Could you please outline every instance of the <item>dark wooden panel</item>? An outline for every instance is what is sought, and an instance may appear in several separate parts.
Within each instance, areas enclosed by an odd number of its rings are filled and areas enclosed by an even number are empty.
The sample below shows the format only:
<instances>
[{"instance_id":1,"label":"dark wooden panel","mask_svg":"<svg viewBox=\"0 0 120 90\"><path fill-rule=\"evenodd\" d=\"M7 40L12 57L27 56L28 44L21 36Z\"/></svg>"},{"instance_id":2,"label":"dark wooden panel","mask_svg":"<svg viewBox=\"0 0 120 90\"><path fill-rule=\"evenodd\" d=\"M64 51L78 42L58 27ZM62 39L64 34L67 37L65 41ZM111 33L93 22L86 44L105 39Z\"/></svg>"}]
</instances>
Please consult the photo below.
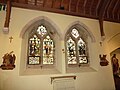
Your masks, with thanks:
<instances>
[{"instance_id":1,"label":"dark wooden panel","mask_svg":"<svg viewBox=\"0 0 120 90\"><path fill-rule=\"evenodd\" d=\"M114 7L116 3L116 0L112 0L109 5L107 11L107 12L112 13Z\"/></svg>"},{"instance_id":2,"label":"dark wooden panel","mask_svg":"<svg viewBox=\"0 0 120 90\"><path fill-rule=\"evenodd\" d=\"M61 10L63 6L64 10L68 10L67 11L69 10L69 6L70 0L62 0L61 5Z\"/></svg>"},{"instance_id":3,"label":"dark wooden panel","mask_svg":"<svg viewBox=\"0 0 120 90\"><path fill-rule=\"evenodd\" d=\"M80 0L78 6L78 12L80 13L84 13L84 0Z\"/></svg>"},{"instance_id":4,"label":"dark wooden panel","mask_svg":"<svg viewBox=\"0 0 120 90\"><path fill-rule=\"evenodd\" d=\"M70 6L70 11L72 12L76 12L76 8L78 0L74 0L74 2L71 1Z\"/></svg>"},{"instance_id":5,"label":"dark wooden panel","mask_svg":"<svg viewBox=\"0 0 120 90\"><path fill-rule=\"evenodd\" d=\"M37 0L36 3L37 6L42 6L42 8L44 4L44 0Z\"/></svg>"},{"instance_id":6,"label":"dark wooden panel","mask_svg":"<svg viewBox=\"0 0 120 90\"><path fill-rule=\"evenodd\" d=\"M98 15L97 12L98 7L100 3L100 0L94 0L91 8L91 15L93 15L97 16Z\"/></svg>"},{"instance_id":7,"label":"dark wooden panel","mask_svg":"<svg viewBox=\"0 0 120 90\"><path fill-rule=\"evenodd\" d=\"M4 0L0 0L0 3L4 3Z\"/></svg>"},{"instance_id":8,"label":"dark wooden panel","mask_svg":"<svg viewBox=\"0 0 120 90\"><path fill-rule=\"evenodd\" d=\"M27 3L27 0L21 0L17 1L19 0L15 1L15 0L13 1L16 2L23 3L23 4Z\"/></svg>"},{"instance_id":9,"label":"dark wooden panel","mask_svg":"<svg viewBox=\"0 0 120 90\"><path fill-rule=\"evenodd\" d=\"M94 18L97 19L98 17L106 20L118 22L120 21L120 0L11 0L13 6L22 8L38 10L42 10L45 11L58 13L70 15L78 16L90 18ZM6 0L0 0L0 3L6 3Z\"/></svg>"},{"instance_id":10,"label":"dark wooden panel","mask_svg":"<svg viewBox=\"0 0 120 90\"><path fill-rule=\"evenodd\" d=\"M59 0L55 0L53 3L53 8L60 9L61 5L61 2L63 1Z\"/></svg>"},{"instance_id":11,"label":"dark wooden panel","mask_svg":"<svg viewBox=\"0 0 120 90\"><path fill-rule=\"evenodd\" d=\"M19 0L12 0L12 2L15 2L19 3Z\"/></svg>"},{"instance_id":12,"label":"dark wooden panel","mask_svg":"<svg viewBox=\"0 0 120 90\"><path fill-rule=\"evenodd\" d=\"M52 8L53 4L53 0L45 0L44 5L45 8Z\"/></svg>"},{"instance_id":13,"label":"dark wooden panel","mask_svg":"<svg viewBox=\"0 0 120 90\"><path fill-rule=\"evenodd\" d=\"M36 5L36 4L35 0L28 0L27 3L28 4L32 5Z\"/></svg>"},{"instance_id":14,"label":"dark wooden panel","mask_svg":"<svg viewBox=\"0 0 120 90\"><path fill-rule=\"evenodd\" d=\"M90 14L90 10L92 2L90 1L92 0L87 0L85 7L85 14Z\"/></svg>"}]
</instances>

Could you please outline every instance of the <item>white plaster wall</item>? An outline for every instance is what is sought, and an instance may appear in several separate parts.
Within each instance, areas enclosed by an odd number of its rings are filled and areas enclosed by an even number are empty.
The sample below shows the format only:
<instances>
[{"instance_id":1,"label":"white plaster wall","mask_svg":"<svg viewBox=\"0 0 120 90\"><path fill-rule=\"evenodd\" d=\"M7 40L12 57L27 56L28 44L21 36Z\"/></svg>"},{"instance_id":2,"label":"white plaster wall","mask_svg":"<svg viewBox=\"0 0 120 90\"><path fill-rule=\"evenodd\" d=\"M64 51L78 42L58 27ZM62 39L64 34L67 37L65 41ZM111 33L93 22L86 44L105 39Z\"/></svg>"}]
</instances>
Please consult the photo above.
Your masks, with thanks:
<instances>
[{"instance_id":1,"label":"white plaster wall","mask_svg":"<svg viewBox=\"0 0 120 90\"><path fill-rule=\"evenodd\" d=\"M21 46L22 40L20 37L20 35L21 31L26 24L31 20L37 17L41 16L45 16L52 20L60 29L60 31L63 35L67 27L72 23L76 21L79 21L85 24L89 29L95 37L96 41L97 42L93 44L94 46L94 50L90 52L92 52L92 59L96 61L97 60L98 62L96 63L95 61L94 66L96 70L97 71L91 72L85 72L66 74L69 75L73 74L77 76L77 78L75 81L76 90L115 90L114 83L112 75L111 63L108 64L110 65L103 67L102 68L99 64L99 54L107 54L107 58L110 62L110 48L114 48L114 46L108 47L110 46L108 42L109 39L112 34L112 37L114 33L118 33L117 31L120 27L120 25L118 24L109 23L105 22L105 26L104 27L107 39L107 40L103 42L103 46L101 47L99 44L100 40L101 41L100 37L99 28L99 24L97 20L95 20L84 18L77 17L64 15L39 11L28 10L16 8L12 8L11 18L10 23L10 29L9 34L3 34L2 30L4 22L4 13L1 13L0 11L0 59L0 64L2 64L2 57L4 54L13 50L17 58L15 64L16 64L16 68L13 70L1 70L0 68L0 90L53 90L53 86L51 83L50 78L51 76L66 75L64 70L65 70L63 67L62 71L63 73L62 74L50 75L31 75L21 76L19 75L20 63ZM12 43L9 42L9 37L12 36L13 38ZM111 30L111 29L115 29L116 30ZM62 57L63 59L65 58L63 57ZM109 27L110 25L110 29Z\"/></svg>"}]
</instances>

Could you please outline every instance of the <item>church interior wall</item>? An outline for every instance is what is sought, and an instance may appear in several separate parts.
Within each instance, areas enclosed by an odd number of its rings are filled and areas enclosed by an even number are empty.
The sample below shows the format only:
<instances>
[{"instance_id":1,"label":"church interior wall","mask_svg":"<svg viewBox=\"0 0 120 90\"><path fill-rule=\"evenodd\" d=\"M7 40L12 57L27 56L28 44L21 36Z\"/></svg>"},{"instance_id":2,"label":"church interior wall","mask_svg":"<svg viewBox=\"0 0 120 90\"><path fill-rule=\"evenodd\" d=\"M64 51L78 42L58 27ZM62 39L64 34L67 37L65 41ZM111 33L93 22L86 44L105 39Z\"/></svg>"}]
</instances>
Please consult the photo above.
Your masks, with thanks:
<instances>
[{"instance_id":1,"label":"church interior wall","mask_svg":"<svg viewBox=\"0 0 120 90\"><path fill-rule=\"evenodd\" d=\"M77 77L75 81L75 84L76 90L115 90L114 82L113 77L111 64L110 57L110 53L116 48L120 46L119 35L115 39L111 37L113 37L119 33L120 24L116 23L108 22L104 22L104 29L106 37L105 41L101 41L101 39L99 27L99 21L97 20L90 19L86 18L59 14L40 11L29 10L17 8L12 8L11 17L10 21L9 32L8 34L4 34L2 30L4 25L5 15L5 14L2 10L0 13L0 52L1 50L0 57L0 64L2 64L2 58L5 53L10 53L8 52L14 51L16 58L15 65L17 66L12 70L4 70L0 69L0 90L49 90L53 90L53 84L51 84L51 79L49 77L54 76L75 75ZM92 62L93 71L88 71L90 70L83 71L76 73L66 73L64 58L64 54L62 57L62 62L63 66L61 65L57 68L59 69L61 73L59 74L54 74L40 75L38 74L34 75L30 75L28 72L28 75L20 75L20 69L23 69L20 65L21 61L21 50L22 38L20 35L25 25L30 21L39 16L43 16L47 17L55 23L58 27L62 35L64 36L65 32L65 31L70 24L76 21L78 21L84 23L89 29L95 38L95 42L94 42L90 45L95 48L90 48L92 57L91 63ZM107 54L107 60L109 61L109 65L105 66L100 66L99 61L100 63L99 54L104 55L102 54ZM64 48L64 42L61 38L61 48ZM11 37L12 35L13 39L11 43L10 42L9 37ZM102 45L100 45L100 42L102 42ZM118 42L116 43L112 44L114 43L112 42Z\"/></svg>"}]
</instances>

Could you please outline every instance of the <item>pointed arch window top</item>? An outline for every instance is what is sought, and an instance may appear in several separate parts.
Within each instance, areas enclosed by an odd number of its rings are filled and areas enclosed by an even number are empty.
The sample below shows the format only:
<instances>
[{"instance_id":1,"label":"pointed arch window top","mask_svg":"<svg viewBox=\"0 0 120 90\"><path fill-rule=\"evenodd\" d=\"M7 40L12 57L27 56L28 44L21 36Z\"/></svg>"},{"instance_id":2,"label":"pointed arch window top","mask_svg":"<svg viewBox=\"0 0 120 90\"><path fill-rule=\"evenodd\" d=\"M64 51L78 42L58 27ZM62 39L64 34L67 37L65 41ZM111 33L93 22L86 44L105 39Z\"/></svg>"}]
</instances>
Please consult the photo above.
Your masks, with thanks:
<instances>
[{"instance_id":1,"label":"pointed arch window top","mask_svg":"<svg viewBox=\"0 0 120 90\"><path fill-rule=\"evenodd\" d=\"M75 29L72 29L71 34L74 36L72 37L78 38L79 37L79 33L77 29L73 28Z\"/></svg>"},{"instance_id":2,"label":"pointed arch window top","mask_svg":"<svg viewBox=\"0 0 120 90\"><path fill-rule=\"evenodd\" d=\"M46 27L45 27L42 25L40 25L37 30L37 33L41 35L42 36L44 36L47 32Z\"/></svg>"},{"instance_id":3,"label":"pointed arch window top","mask_svg":"<svg viewBox=\"0 0 120 90\"><path fill-rule=\"evenodd\" d=\"M86 43L80 38L79 37L79 41L78 41L80 45L84 45Z\"/></svg>"}]
</instances>

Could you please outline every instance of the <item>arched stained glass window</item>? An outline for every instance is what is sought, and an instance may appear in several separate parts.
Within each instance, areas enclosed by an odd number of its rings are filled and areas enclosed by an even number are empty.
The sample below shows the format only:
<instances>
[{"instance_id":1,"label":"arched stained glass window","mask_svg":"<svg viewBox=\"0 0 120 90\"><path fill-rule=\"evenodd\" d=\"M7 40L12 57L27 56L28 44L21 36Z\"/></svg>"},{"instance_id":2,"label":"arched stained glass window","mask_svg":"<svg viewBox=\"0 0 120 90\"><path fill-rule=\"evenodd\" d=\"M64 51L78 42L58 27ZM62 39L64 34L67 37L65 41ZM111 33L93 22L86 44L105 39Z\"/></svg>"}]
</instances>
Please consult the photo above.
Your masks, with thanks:
<instances>
[{"instance_id":1,"label":"arched stained glass window","mask_svg":"<svg viewBox=\"0 0 120 90\"><path fill-rule=\"evenodd\" d=\"M44 25L39 25L37 29L32 31L30 34L31 38L30 36L29 41L28 45L29 43L28 58L28 64L31 65L41 65L39 66L48 65L53 65L54 63L55 48L54 50L55 46L55 44L51 34L50 33Z\"/></svg>"},{"instance_id":2,"label":"arched stained glass window","mask_svg":"<svg viewBox=\"0 0 120 90\"><path fill-rule=\"evenodd\" d=\"M84 35L81 35L80 31L76 28L73 28L67 33L66 38L66 42L65 40L66 44L66 52L67 64L70 65L74 65L87 64L88 62L87 49L87 45L83 38Z\"/></svg>"}]
</instances>

